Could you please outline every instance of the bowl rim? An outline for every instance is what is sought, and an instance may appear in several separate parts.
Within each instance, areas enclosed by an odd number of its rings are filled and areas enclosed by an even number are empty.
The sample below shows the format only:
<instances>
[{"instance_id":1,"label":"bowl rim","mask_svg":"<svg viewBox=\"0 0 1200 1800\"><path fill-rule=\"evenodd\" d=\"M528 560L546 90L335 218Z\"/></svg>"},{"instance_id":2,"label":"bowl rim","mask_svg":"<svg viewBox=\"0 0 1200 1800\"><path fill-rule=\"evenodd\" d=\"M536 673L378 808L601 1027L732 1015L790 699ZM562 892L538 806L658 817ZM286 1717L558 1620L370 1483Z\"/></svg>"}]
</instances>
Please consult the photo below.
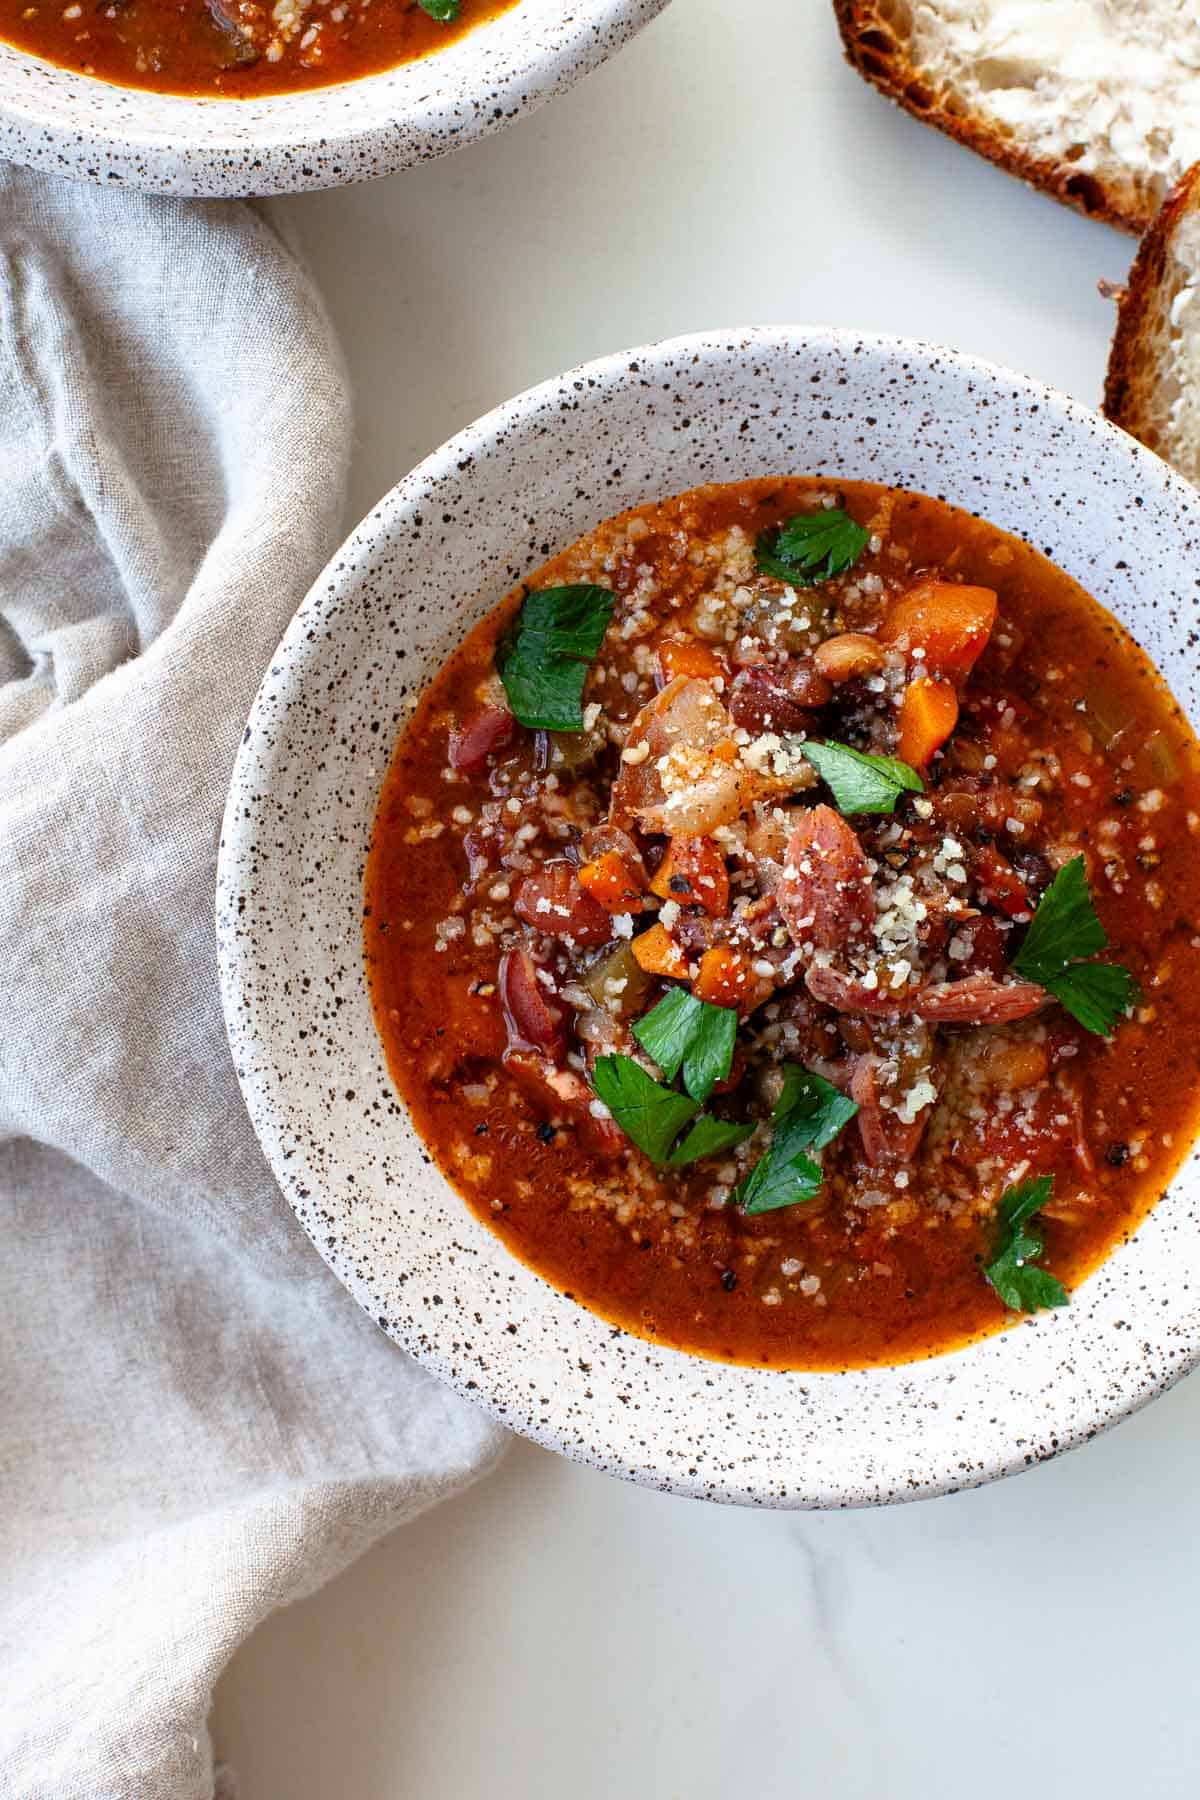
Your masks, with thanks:
<instances>
[{"instance_id":1,"label":"bowl rim","mask_svg":"<svg viewBox=\"0 0 1200 1800\"><path fill-rule=\"evenodd\" d=\"M209 197L257 197L351 185L391 174L480 140L548 101L602 64L669 4L669 0L578 0L551 22L549 6L522 43L519 35L523 0L437 51L345 82L245 99L172 94L87 76L0 39L0 150L21 164L78 179L150 192ZM507 57L496 70L497 52Z\"/></svg>"},{"instance_id":2,"label":"bowl rim","mask_svg":"<svg viewBox=\"0 0 1200 1800\"><path fill-rule=\"evenodd\" d=\"M924 365L952 366L968 383L1003 389L1044 409L1067 431L1090 433L1127 460L1142 492L1149 486L1165 501L1192 513L1200 541L1200 493L1137 440L1062 390L985 359L916 338L837 327L781 324L698 331L607 354L553 376L499 404L433 451L379 500L330 559L290 625L274 661L312 632L306 609L324 607L339 570L379 547L468 457L472 465L554 397L579 397L653 368L733 351L775 353L784 341L815 351L850 347ZM1085 1443L1165 1392L1200 1362L1200 1310L1194 1309L1182 1334L1178 1319L1158 1328L1162 1340L1157 1368L1119 1389L1087 1390L1088 1402L1069 1423L1049 1429L1042 1440L1008 1439L972 1462L955 1461L912 1480L870 1492L836 1483L785 1498L730 1469L720 1479L658 1464L619 1464L598 1454L543 1414L537 1405L500 1404L428 1336L379 1317L387 1335L464 1397L541 1446L639 1484L720 1502L779 1508L831 1508L897 1503L960 1491L1018 1472ZM262 689L237 756L222 828L217 880L217 931L222 999L233 1057L256 1132L285 1195L292 1203L296 1174L278 1117L257 1112L252 1100L262 1089L240 1060L235 1021L243 997L244 954L225 904L236 854L254 828L243 809L246 788L262 787L254 723ZM1057 1314L1041 1314L957 1350L879 1369L831 1371L764 1370L702 1358L624 1334L634 1343L711 1371L789 1385L800 1392L835 1382L852 1389L883 1373L919 1383L925 1370L951 1371L960 1358L1001 1348L1024 1332L1052 1332ZM321 1256L372 1318L380 1313L378 1297L351 1257L308 1233ZM1159 1201L1099 1267L1103 1268L1143 1231L1163 1201Z\"/></svg>"}]
</instances>

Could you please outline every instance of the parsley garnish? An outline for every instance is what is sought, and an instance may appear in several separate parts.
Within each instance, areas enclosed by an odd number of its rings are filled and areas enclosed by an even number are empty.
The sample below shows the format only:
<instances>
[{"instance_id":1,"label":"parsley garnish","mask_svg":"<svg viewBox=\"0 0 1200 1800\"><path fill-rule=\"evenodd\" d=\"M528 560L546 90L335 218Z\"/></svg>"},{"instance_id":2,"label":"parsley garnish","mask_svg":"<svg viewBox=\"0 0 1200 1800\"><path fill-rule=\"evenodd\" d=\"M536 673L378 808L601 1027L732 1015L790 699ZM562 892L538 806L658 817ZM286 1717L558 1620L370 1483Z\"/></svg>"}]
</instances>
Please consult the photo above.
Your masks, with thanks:
<instances>
[{"instance_id":1,"label":"parsley garnish","mask_svg":"<svg viewBox=\"0 0 1200 1800\"><path fill-rule=\"evenodd\" d=\"M707 1115L701 1115L668 1158L670 1166L677 1167L717 1154L738 1144L750 1136L755 1128L755 1124L720 1120Z\"/></svg>"},{"instance_id":2,"label":"parsley garnish","mask_svg":"<svg viewBox=\"0 0 1200 1800\"><path fill-rule=\"evenodd\" d=\"M824 1173L819 1165L800 1151L789 1157L778 1152L772 1144L734 1195L735 1200L746 1214L753 1215L813 1200L821 1189Z\"/></svg>"},{"instance_id":3,"label":"parsley garnish","mask_svg":"<svg viewBox=\"0 0 1200 1800\"><path fill-rule=\"evenodd\" d=\"M726 1079L731 1069L737 1026L737 1010L703 1002L682 987L672 988L646 1016L633 1026L633 1035L670 1081L674 1079L682 1065L684 1086L690 1096L702 1103L717 1083Z\"/></svg>"},{"instance_id":4,"label":"parsley garnish","mask_svg":"<svg viewBox=\"0 0 1200 1800\"><path fill-rule=\"evenodd\" d=\"M514 625L497 646L496 665L514 715L524 726L539 730L578 731L583 729L582 693L588 665L598 653L616 601L612 591L591 583L538 589L526 595Z\"/></svg>"},{"instance_id":5,"label":"parsley garnish","mask_svg":"<svg viewBox=\"0 0 1200 1800\"><path fill-rule=\"evenodd\" d=\"M844 815L872 812L893 812L896 802L904 792L924 792L924 784L919 774L899 759L860 752L840 743L805 743L801 746L802 754L814 766L831 791L839 811Z\"/></svg>"},{"instance_id":6,"label":"parsley garnish","mask_svg":"<svg viewBox=\"0 0 1200 1800\"><path fill-rule=\"evenodd\" d=\"M597 1059L591 1085L626 1135L656 1163L678 1167L727 1148L747 1138L755 1128L752 1123L732 1123L703 1115L697 1119L701 1101L682 1095L656 1081L631 1058L619 1053ZM681 1130L694 1119L695 1123L682 1142L672 1149Z\"/></svg>"},{"instance_id":7,"label":"parsley garnish","mask_svg":"<svg viewBox=\"0 0 1200 1800\"><path fill-rule=\"evenodd\" d=\"M417 0L421 7L431 18L440 23L455 22L461 14L461 0Z\"/></svg>"},{"instance_id":8,"label":"parsley garnish","mask_svg":"<svg viewBox=\"0 0 1200 1800\"><path fill-rule=\"evenodd\" d=\"M1054 1178L1044 1175L1007 1188L999 1201L991 1260L984 1267L985 1276L1007 1308L1028 1312L1069 1304L1069 1295L1060 1281L1046 1270L1034 1265L1045 1249L1042 1234L1028 1228L1029 1221L1051 1200Z\"/></svg>"},{"instance_id":9,"label":"parsley garnish","mask_svg":"<svg viewBox=\"0 0 1200 1800\"><path fill-rule=\"evenodd\" d=\"M1085 856L1079 854L1061 868L1043 895L1012 967L1017 974L1044 987L1088 1030L1107 1037L1136 994L1132 973L1120 965L1084 961L1106 948L1108 941L1087 887Z\"/></svg>"},{"instance_id":10,"label":"parsley garnish","mask_svg":"<svg viewBox=\"0 0 1200 1800\"><path fill-rule=\"evenodd\" d=\"M632 1058L618 1053L598 1058L591 1078L594 1090L625 1134L656 1163L667 1162L672 1144L681 1130L700 1111L700 1103L660 1085Z\"/></svg>"},{"instance_id":11,"label":"parsley garnish","mask_svg":"<svg viewBox=\"0 0 1200 1800\"><path fill-rule=\"evenodd\" d=\"M817 1074L795 1063L784 1066L784 1085L770 1117L773 1128L770 1145L734 1197L745 1213L756 1214L811 1200L819 1191L823 1178L821 1167L803 1152L823 1149L859 1111L858 1106Z\"/></svg>"},{"instance_id":12,"label":"parsley garnish","mask_svg":"<svg viewBox=\"0 0 1200 1800\"><path fill-rule=\"evenodd\" d=\"M795 516L778 528L761 532L756 541L755 553L758 570L794 586L810 586L831 579L856 563L869 541L869 533L843 510L835 507Z\"/></svg>"}]
</instances>

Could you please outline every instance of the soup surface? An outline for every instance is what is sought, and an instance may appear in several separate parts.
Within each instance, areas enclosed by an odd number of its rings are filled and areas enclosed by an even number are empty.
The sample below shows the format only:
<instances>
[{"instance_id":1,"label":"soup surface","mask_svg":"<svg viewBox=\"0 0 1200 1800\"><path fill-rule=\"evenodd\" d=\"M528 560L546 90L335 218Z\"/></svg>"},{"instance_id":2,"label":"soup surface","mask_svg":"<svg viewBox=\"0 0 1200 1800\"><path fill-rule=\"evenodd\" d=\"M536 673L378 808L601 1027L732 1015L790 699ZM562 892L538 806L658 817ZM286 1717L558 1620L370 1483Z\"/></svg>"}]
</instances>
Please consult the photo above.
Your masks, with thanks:
<instances>
[{"instance_id":1,"label":"soup surface","mask_svg":"<svg viewBox=\"0 0 1200 1800\"><path fill-rule=\"evenodd\" d=\"M246 98L344 82L428 55L514 4L517 0L98 0L31 0L0 0L0 37L17 47L73 70L124 85L183 95Z\"/></svg>"},{"instance_id":2,"label":"soup surface","mask_svg":"<svg viewBox=\"0 0 1200 1800\"><path fill-rule=\"evenodd\" d=\"M784 478L705 488L609 520L555 559L478 626L427 690L399 740L380 802L366 874L365 944L374 1005L393 1077L438 1165L483 1222L550 1281L629 1331L705 1355L782 1367L840 1367L901 1360L948 1349L1042 1307L1057 1306L1156 1199L1197 1129L1200 979L1200 758L1189 727L1146 657L1109 615L1046 558L996 528L929 498L867 484Z\"/></svg>"}]
</instances>

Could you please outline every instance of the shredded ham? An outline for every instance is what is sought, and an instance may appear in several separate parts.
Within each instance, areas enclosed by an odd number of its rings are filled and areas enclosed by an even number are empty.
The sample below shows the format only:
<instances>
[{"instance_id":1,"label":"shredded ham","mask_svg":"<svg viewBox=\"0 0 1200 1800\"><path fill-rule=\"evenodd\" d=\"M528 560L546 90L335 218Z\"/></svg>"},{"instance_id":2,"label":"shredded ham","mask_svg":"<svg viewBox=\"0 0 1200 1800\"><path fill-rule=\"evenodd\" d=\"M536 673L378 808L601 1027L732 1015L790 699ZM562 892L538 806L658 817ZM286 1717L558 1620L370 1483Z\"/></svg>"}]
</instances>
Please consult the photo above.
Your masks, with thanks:
<instances>
[{"instance_id":1,"label":"shredded ham","mask_svg":"<svg viewBox=\"0 0 1200 1800\"><path fill-rule=\"evenodd\" d=\"M854 942L868 941L875 918L875 901L866 856L853 829L827 805L818 805L806 812L789 839L782 877L776 893L779 909L796 945L812 944L827 952L846 952Z\"/></svg>"},{"instance_id":2,"label":"shredded ham","mask_svg":"<svg viewBox=\"0 0 1200 1800\"><path fill-rule=\"evenodd\" d=\"M881 1104L876 1057L868 1055L860 1059L850 1083L850 1097L859 1105L858 1124L865 1158L875 1167L907 1164L915 1157L931 1113L931 1105L922 1108L911 1122L906 1122L893 1110L885 1110Z\"/></svg>"},{"instance_id":3,"label":"shredded ham","mask_svg":"<svg viewBox=\"0 0 1200 1800\"><path fill-rule=\"evenodd\" d=\"M959 980L928 985L915 998L911 1007L919 1016L932 1022L985 1024L1010 1022L1029 1017L1043 1006L1047 999L1046 991L1037 984L1025 981L999 982L991 974L975 974Z\"/></svg>"}]
</instances>

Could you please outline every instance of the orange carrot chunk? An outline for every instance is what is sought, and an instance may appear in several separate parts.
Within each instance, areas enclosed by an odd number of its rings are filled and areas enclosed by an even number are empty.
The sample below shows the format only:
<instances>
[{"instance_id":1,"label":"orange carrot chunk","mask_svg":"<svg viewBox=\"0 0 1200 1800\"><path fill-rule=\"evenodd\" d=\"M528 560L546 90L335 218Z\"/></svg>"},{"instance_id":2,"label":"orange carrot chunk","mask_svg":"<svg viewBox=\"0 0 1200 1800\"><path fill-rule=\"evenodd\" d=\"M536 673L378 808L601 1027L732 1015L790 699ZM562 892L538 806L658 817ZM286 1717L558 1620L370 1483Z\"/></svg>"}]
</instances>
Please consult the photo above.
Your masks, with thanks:
<instances>
[{"instance_id":1,"label":"orange carrot chunk","mask_svg":"<svg viewBox=\"0 0 1200 1800\"><path fill-rule=\"evenodd\" d=\"M698 905L713 917L723 917L729 912L730 884L724 858L711 838L698 837L689 839L671 839L664 857L650 884L651 892L663 900L674 900L683 906Z\"/></svg>"},{"instance_id":2,"label":"orange carrot chunk","mask_svg":"<svg viewBox=\"0 0 1200 1800\"><path fill-rule=\"evenodd\" d=\"M927 579L901 596L891 608L879 632L879 642L906 650L911 661L921 662L926 673L959 681L966 677L988 642L996 620L997 598L994 590Z\"/></svg>"},{"instance_id":3,"label":"orange carrot chunk","mask_svg":"<svg viewBox=\"0 0 1200 1800\"><path fill-rule=\"evenodd\" d=\"M686 979L688 972L687 959L661 923L657 923L633 939L630 946L632 953L640 968L647 973L675 979Z\"/></svg>"},{"instance_id":4,"label":"orange carrot chunk","mask_svg":"<svg viewBox=\"0 0 1200 1800\"><path fill-rule=\"evenodd\" d=\"M697 998L712 1004L735 1008L745 999L753 980L751 969L746 959L728 945L720 944L707 949L701 957L697 976L693 984L693 991Z\"/></svg>"},{"instance_id":5,"label":"orange carrot chunk","mask_svg":"<svg viewBox=\"0 0 1200 1800\"><path fill-rule=\"evenodd\" d=\"M954 730L959 714L958 700L952 686L946 681L920 677L908 685L904 691L899 712L898 757L915 769L923 770Z\"/></svg>"},{"instance_id":6,"label":"orange carrot chunk","mask_svg":"<svg viewBox=\"0 0 1200 1800\"><path fill-rule=\"evenodd\" d=\"M605 910L613 914L637 913L643 911L645 903L636 881L624 860L616 851L606 851L595 859L581 866L578 872L579 883Z\"/></svg>"},{"instance_id":7,"label":"orange carrot chunk","mask_svg":"<svg viewBox=\"0 0 1200 1800\"><path fill-rule=\"evenodd\" d=\"M723 662L712 649L695 639L671 639L661 642L656 649L662 687L681 675L709 680L724 676L727 672Z\"/></svg>"}]
</instances>

